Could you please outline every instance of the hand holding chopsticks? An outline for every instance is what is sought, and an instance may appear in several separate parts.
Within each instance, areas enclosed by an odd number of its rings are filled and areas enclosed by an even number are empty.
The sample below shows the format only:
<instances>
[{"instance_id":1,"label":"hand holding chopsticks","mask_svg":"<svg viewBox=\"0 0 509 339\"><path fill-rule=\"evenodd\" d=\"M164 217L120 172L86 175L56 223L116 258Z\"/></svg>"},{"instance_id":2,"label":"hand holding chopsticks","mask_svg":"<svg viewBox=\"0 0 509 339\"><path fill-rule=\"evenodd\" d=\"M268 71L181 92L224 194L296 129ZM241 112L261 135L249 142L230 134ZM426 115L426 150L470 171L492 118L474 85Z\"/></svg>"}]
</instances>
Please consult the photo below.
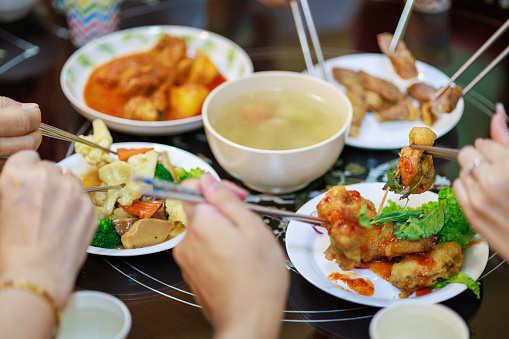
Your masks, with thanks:
<instances>
[{"instance_id":1,"label":"hand holding chopsticks","mask_svg":"<svg viewBox=\"0 0 509 339\"><path fill-rule=\"evenodd\" d=\"M152 185L155 189L142 189L142 195L166 199L172 199L195 203L200 203L205 201L200 191L191 190L178 184L165 181L134 176L132 180ZM261 206L253 204L245 203L245 206L252 211L262 214L272 215L316 225L321 225L327 222L327 219L316 217L298 214L294 212Z\"/></svg>"},{"instance_id":2,"label":"hand holding chopsticks","mask_svg":"<svg viewBox=\"0 0 509 339\"><path fill-rule=\"evenodd\" d=\"M39 127L43 135L49 137L65 141L82 143L92 147L97 148L110 153L116 154L116 152L110 149L104 147L95 143L89 141L83 138L77 136L65 131L49 125L42 123L41 122Z\"/></svg>"}]
</instances>

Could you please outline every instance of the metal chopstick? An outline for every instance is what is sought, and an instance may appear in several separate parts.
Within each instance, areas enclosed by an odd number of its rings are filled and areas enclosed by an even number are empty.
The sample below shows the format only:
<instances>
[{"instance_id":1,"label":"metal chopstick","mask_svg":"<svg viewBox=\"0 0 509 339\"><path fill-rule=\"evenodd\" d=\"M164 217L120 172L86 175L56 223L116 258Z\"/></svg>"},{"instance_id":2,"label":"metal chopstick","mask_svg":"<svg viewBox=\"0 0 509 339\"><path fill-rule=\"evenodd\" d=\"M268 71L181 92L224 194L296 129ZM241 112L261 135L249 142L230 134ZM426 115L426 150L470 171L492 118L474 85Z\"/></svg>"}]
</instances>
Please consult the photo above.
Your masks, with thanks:
<instances>
[{"instance_id":1,"label":"metal chopstick","mask_svg":"<svg viewBox=\"0 0 509 339\"><path fill-rule=\"evenodd\" d=\"M415 0L407 0L402 13L395 32L391 41L391 43L389 47L389 51L392 55L394 52L399 41L404 34L413 5Z\"/></svg>"},{"instance_id":2,"label":"metal chopstick","mask_svg":"<svg viewBox=\"0 0 509 339\"><path fill-rule=\"evenodd\" d=\"M457 149L448 148L432 146L413 145L409 145L409 147L425 150L427 154L437 157L446 159L451 160L457 161L457 157L459 150Z\"/></svg>"},{"instance_id":3,"label":"metal chopstick","mask_svg":"<svg viewBox=\"0 0 509 339\"><path fill-rule=\"evenodd\" d=\"M101 186L97 186L85 187L83 188L86 193L98 192L110 190L115 189L120 189L124 187L124 185L120 184L118 185Z\"/></svg>"},{"instance_id":4,"label":"metal chopstick","mask_svg":"<svg viewBox=\"0 0 509 339\"><path fill-rule=\"evenodd\" d=\"M432 100L435 101L440 95L444 93L444 92L475 60L481 54L509 27L509 18L473 55L467 61L449 80L449 81L436 92Z\"/></svg>"},{"instance_id":5,"label":"metal chopstick","mask_svg":"<svg viewBox=\"0 0 509 339\"><path fill-rule=\"evenodd\" d=\"M324 59L318 36L311 13L307 0L290 0L290 4L296 28L305 60L308 73L312 76L321 78L322 79L326 79L324 64ZM300 12L299 3L301 5L308 31L312 41L313 46L318 62L320 74L318 77L317 75L314 68L305 30Z\"/></svg>"},{"instance_id":6,"label":"metal chopstick","mask_svg":"<svg viewBox=\"0 0 509 339\"><path fill-rule=\"evenodd\" d=\"M46 124L44 123L40 123L39 127L43 135L49 137L61 140L73 142L77 142L85 144L92 147L97 148L110 153L117 154L116 152L110 149L104 147L95 143L89 141L83 138L77 136L68 132Z\"/></svg>"},{"instance_id":7,"label":"metal chopstick","mask_svg":"<svg viewBox=\"0 0 509 339\"><path fill-rule=\"evenodd\" d=\"M132 176L131 180L146 183L154 186L154 189L142 188L141 193L143 195L167 199L172 199L196 203L206 202L205 200L199 191L192 190L184 187L176 183L154 179L152 179L136 176ZM295 213L295 212L283 210L247 203L245 203L245 206L252 211L263 214L279 216L285 218L317 225L321 225L328 222L325 218L314 217Z\"/></svg>"}]
</instances>

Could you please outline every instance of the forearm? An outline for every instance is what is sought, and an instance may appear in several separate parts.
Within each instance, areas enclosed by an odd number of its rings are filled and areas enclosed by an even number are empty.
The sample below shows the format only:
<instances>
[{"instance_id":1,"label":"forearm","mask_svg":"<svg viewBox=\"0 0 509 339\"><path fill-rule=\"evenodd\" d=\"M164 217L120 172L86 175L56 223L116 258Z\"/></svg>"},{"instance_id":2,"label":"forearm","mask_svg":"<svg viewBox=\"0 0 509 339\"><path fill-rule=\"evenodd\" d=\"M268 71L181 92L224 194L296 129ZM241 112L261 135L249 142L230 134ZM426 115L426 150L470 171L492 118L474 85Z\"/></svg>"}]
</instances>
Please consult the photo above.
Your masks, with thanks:
<instances>
[{"instance_id":1,"label":"forearm","mask_svg":"<svg viewBox=\"0 0 509 339\"><path fill-rule=\"evenodd\" d=\"M0 291L0 338L17 338L21 339L46 338L52 338L56 322L56 318L54 312L48 303L35 293L21 289L13 288L7 288Z\"/></svg>"}]
</instances>

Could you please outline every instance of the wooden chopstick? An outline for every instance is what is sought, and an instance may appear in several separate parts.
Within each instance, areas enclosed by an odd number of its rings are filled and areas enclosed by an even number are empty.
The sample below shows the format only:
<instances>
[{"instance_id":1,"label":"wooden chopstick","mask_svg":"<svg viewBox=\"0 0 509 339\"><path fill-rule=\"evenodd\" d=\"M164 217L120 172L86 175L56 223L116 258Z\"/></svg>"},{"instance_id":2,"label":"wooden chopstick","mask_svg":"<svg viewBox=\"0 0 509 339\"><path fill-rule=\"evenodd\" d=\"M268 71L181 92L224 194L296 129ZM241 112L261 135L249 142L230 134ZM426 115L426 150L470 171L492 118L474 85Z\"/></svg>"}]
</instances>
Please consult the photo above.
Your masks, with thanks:
<instances>
[{"instance_id":1,"label":"wooden chopstick","mask_svg":"<svg viewBox=\"0 0 509 339\"><path fill-rule=\"evenodd\" d=\"M101 186L97 186L85 187L83 188L86 193L98 192L110 190L115 189L120 189L124 187L123 183L118 185Z\"/></svg>"},{"instance_id":2,"label":"wooden chopstick","mask_svg":"<svg viewBox=\"0 0 509 339\"><path fill-rule=\"evenodd\" d=\"M409 145L409 147L425 150L427 154L437 157L446 159L451 160L457 161L457 157L459 150L457 149L448 148L432 146L413 145Z\"/></svg>"},{"instance_id":3,"label":"wooden chopstick","mask_svg":"<svg viewBox=\"0 0 509 339\"><path fill-rule=\"evenodd\" d=\"M391 41L391 43L389 47L389 51L392 55L394 52L399 41L404 34L413 5L415 0L407 0L402 13L395 32Z\"/></svg>"},{"instance_id":4,"label":"wooden chopstick","mask_svg":"<svg viewBox=\"0 0 509 339\"><path fill-rule=\"evenodd\" d=\"M195 203L205 202L205 200L199 191L191 190L176 183L154 179L147 178L136 176L130 178L134 181L142 182L151 185L153 185L154 189L146 189L144 188L140 191L142 195L167 199L172 199ZM244 203L246 207L251 210L258 213L263 214L279 216L285 218L312 224L320 226L328 222L325 218L314 217L301 214L296 214L295 212L266 207L248 203Z\"/></svg>"},{"instance_id":5,"label":"wooden chopstick","mask_svg":"<svg viewBox=\"0 0 509 339\"><path fill-rule=\"evenodd\" d=\"M445 92L445 91L475 60L481 54L505 31L509 26L509 18L473 55L467 61L449 80L446 85L442 86L434 95L432 100L435 101L439 96Z\"/></svg>"},{"instance_id":6,"label":"wooden chopstick","mask_svg":"<svg viewBox=\"0 0 509 339\"><path fill-rule=\"evenodd\" d=\"M321 74L318 77L325 80L326 78L324 63L324 59L319 40L309 6L307 0L290 0L290 4L296 28L305 60L307 69L309 75L317 77L317 75L314 68L305 30L300 12L299 4L301 5L308 31L312 41L315 54L318 60L319 70Z\"/></svg>"},{"instance_id":7,"label":"wooden chopstick","mask_svg":"<svg viewBox=\"0 0 509 339\"><path fill-rule=\"evenodd\" d=\"M43 135L49 137L65 141L82 143L92 147L97 148L110 153L117 154L116 152L110 149L104 147L95 143L89 141L85 139L72 134L68 132L52 126L48 125L44 123L40 123L39 127Z\"/></svg>"}]
</instances>

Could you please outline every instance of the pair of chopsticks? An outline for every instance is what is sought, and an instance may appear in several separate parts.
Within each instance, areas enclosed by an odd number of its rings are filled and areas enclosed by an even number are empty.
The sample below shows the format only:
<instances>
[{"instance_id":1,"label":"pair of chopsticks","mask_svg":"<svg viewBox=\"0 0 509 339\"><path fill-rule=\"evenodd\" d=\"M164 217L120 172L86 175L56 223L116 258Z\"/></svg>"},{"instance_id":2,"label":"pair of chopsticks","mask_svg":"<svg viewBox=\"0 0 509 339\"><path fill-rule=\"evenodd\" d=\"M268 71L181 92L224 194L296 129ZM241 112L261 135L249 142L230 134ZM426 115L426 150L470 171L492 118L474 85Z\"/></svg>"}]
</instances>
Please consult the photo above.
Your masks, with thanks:
<instances>
[{"instance_id":1,"label":"pair of chopsticks","mask_svg":"<svg viewBox=\"0 0 509 339\"><path fill-rule=\"evenodd\" d=\"M450 79L447 84L441 87L435 94L432 100L434 101L442 94L443 94L448 87L472 64L474 60L486 50L494 41L498 39L501 35L509 26L509 19L476 51L472 56ZM509 53L509 46L507 46L486 68L463 89L462 93L463 97L472 88L490 71Z\"/></svg>"},{"instance_id":2,"label":"pair of chopsticks","mask_svg":"<svg viewBox=\"0 0 509 339\"><path fill-rule=\"evenodd\" d=\"M160 180L141 177L137 176L130 178L134 181L145 183L153 186L153 189L142 189L141 194L145 196L155 197L165 199L171 199L195 203L205 202L205 200L200 192L186 188L178 184ZM299 214L289 211L266 207L248 203L244 203L246 207L254 212L262 214L279 216L285 218L321 226L324 223L328 222L325 218L321 218Z\"/></svg>"},{"instance_id":3,"label":"pair of chopsticks","mask_svg":"<svg viewBox=\"0 0 509 339\"><path fill-rule=\"evenodd\" d=\"M410 145L408 146L414 148L415 148L423 150L428 154L436 157L450 160L457 161L457 156L460 150L456 149L448 148L432 146Z\"/></svg>"},{"instance_id":4,"label":"pair of chopsticks","mask_svg":"<svg viewBox=\"0 0 509 339\"><path fill-rule=\"evenodd\" d=\"M83 188L86 193L100 192L105 191L116 189L120 189L124 187L123 183L118 185L101 186L97 186L85 187Z\"/></svg>"},{"instance_id":5,"label":"pair of chopsticks","mask_svg":"<svg viewBox=\"0 0 509 339\"><path fill-rule=\"evenodd\" d=\"M43 135L49 137L65 141L82 143L92 147L97 148L109 153L118 154L112 150L77 136L68 132L46 124L44 123L40 123L39 127Z\"/></svg>"},{"instance_id":6,"label":"pair of chopsticks","mask_svg":"<svg viewBox=\"0 0 509 339\"><path fill-rule=\"evenodd\" d=\"M324 59L319 40L311 13L307 0L290 0L290 4L296 28L305 60L307 70L309 75L326 80L326 75L324 65ZM320 74L317 76L313 63L307 39L306 31L302 19L299 4L301 5L309 34L311 38L315 54L318 60L319 70Z\"/></svg>"}]
</instances>

